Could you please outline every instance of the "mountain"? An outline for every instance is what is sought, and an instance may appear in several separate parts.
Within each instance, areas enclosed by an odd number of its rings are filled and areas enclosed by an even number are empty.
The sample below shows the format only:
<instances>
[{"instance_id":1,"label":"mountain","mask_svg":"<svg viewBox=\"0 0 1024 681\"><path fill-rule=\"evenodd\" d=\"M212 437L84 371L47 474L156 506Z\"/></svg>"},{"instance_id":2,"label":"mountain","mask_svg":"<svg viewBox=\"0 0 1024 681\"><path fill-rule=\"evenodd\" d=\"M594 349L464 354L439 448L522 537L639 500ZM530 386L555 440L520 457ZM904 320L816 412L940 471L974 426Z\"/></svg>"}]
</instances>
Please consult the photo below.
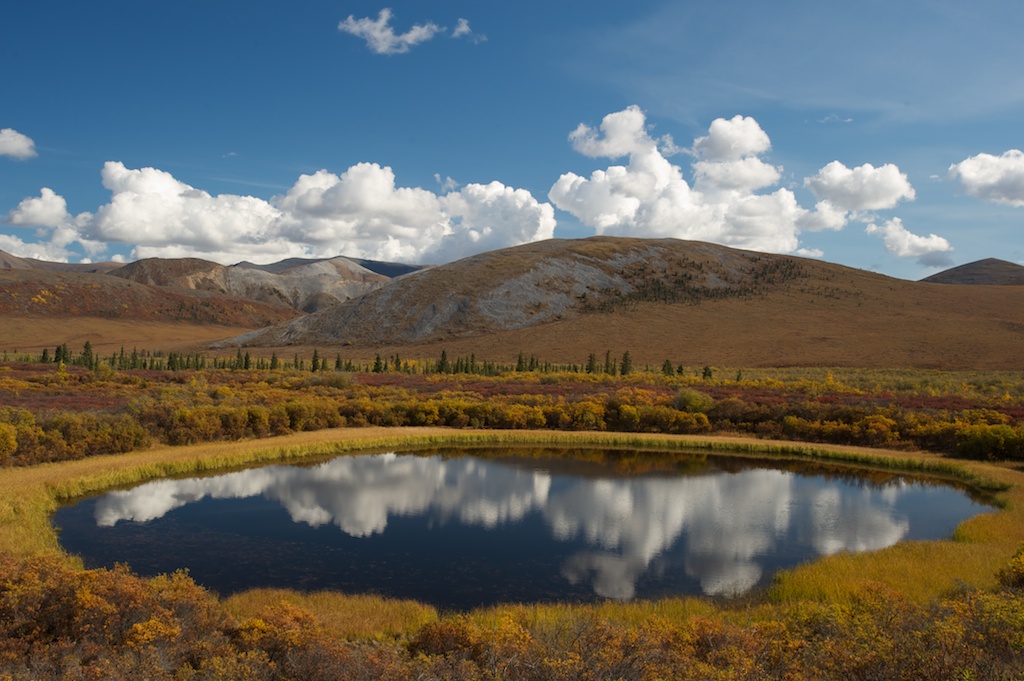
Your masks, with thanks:
<instances>
[{"instance_id":1,"label":"mountain","mask_svg":"<svg viewBox=\"0 0 1024 681\"><path fill-rule=\"evenodd\" d=\"M372 272L383 275L389 278L393 278L419 270L422 266L377 261L355 258L338 258L354 263ZM329 259L290 258L273 263L260 265L245 261L238 263L235 267L257 269L274 273L278 273L305 265L315 264Z\"/></svg>"},{"instance_id":2,"label":"mountain","mask_svg":"<svg viewBox=\"0 0 1024 681\"><path fill-rule=\"evenodd\" d=\"M91 263L60 263L27 258L22 258L0 250L0 270L36 270L93 273L107 272L120 267L120 263L111 262Z\"/></svg>"},{"instance_id":3,"label":"mountain","mask_svg":"<svg viewBox=\"0 0 1024 681\"><path fill-rule=\"evenodd\" d=\"M317 260L291 259L267 266L257 266L250 263L229 266L194 258L170 259L145 259L130 263L108 274L141 283L185 290L216 292L309 312L360 296L388 282L389 277L370 271L345 257Z\"/></svg>"},{"instance_id":4,"label":"mountain","mask_svg":"<svg viewBox=\"0 0 1024 681\"><path fill-rule=\"evenodd\" d=\"M357 299L233 339L230 343L251 346L349 347L352 353L397 352L426 356L447 353L512 361L520 351L557 362L583 362L589 353L630 351L634 361L659 365L665 359L684 364L735 366L797 365L941 368L1024 368L1024 289L953 285L937 287L809 259L743 251L701 242L596 237L582 240L551 240L492 252L409 274Z\"/></svg>"},{"instance_id":5,"label":"mountain","mask_svg":"<svg viewBox=\"0 0 1024 681\"><path fill-rule=\"evenodd\" d=\"M1024 285L1024 266L994 258L988 258L949 269L930 276L921 281L931 283L985 285L1006 285L1017 286Z\"/></svg>"},{"instance_id":6,"label":"mountain","mask_svg":"<svg viewBox=\"0 0 1024 681\"><path fill-rule=\"evenodd\" d=\"M424 358L448 355L514 362L520 352L548 361L584 363L590 353L620 355L628 350L636 365L660 366L665 359L688 367L836 366L1024 371L1024 286L987 286L907 281L811 259L750 252L700 242L596 237L582 240L552 240L486 253L390 279L349 259L290 260L268 266L239 265L228 267L200 259L146 260L119 267L118 275L47 268L47 263L0 254L0 350L37 350L63 341L168 350L217 340L219 348L292 346L297 353L334 348L353 359L372 359L375 354ZM984 260L973 268L984 273L1019 271L1017 265ZM956 281L979 281L960 272Z\"/></svg>"},{"instance_id":7,"label":"mountain","mask_svg":"<svg viewBox=\"0 0 1024 681\"><path fill-rule=\"evenodd\" d=\"M292 310L231 296L219 295L201 291L182 291L130 281L100 273L67 272L29 269L19 270L0 270L0 315L6 322L11 317L29 316L35 318L91 318L159 321L222 325L253 328L275 323L294 317L296 313Z\"/></svg>"}]
</instances>

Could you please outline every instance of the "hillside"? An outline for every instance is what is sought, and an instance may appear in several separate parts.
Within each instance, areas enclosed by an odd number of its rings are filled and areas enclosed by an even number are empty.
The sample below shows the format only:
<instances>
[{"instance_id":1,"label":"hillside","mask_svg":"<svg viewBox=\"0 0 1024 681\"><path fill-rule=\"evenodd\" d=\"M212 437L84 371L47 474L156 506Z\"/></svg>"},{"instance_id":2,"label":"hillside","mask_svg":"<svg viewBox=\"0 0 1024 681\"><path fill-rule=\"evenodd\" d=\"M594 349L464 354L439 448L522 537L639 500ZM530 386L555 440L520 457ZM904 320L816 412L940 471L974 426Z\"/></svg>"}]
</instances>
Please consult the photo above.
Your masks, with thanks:
<instances>
[{"instance_id":1,"label":"hillside","mask_svg":"<svg viewBox=\"0 0 1024 681\"><path fill-rule=\"evenodd\" d=\"M422 269L422 266L378 261L355 258L339 257L334 260L345 260L360 266L372 272L391 278L401 276ZM331 259L297 258L290 258L273 263L260 265L246 261L241 262L234 266L262 270L274 273L279 273L306 265L316 264Z\"/></svg>"},{"instance_id":2,"label":"hillside","mask_svg":"<svg viewBox=\"0 0 1024 681\"><path fill-rule=\"evenodd\" d=\"M174 259L146 259L134 262L109 273L114 276L145 284L175 288L180 290L214 292L310 312L356 297L381 286L389 281L389 277L371 271L343 257L330 259L283 261L272 266L260 267L247 263L234 266L225 266L212 262L194 258Z\"/></svg>"},{"instance_id":3,"label":"hillside","mask_svg":"<svg viewBox=\"0 0 1024 681\"><path fill-rule=\"evenodd\" d=\"M106 274L12 269L0 271L0 350L35 350L64 342L91 339L94 345L105 339L109 346L140 344L153 349L166 349L169 344L207 342L289 319L296 315L295 311L254 301L202 292L187 292L132 282Z\"/></svg>"},{"instance_id":4,"label":"hillside","mask_svg":"<svg viewBox=\"0 0 1024 681\"><path fill-rule=\"evenodd\" d=\"M298 352L335 348L350 357L365 359L397 353L405 357L467 356L513 362L521 351L546 361L583 363L589 354L630 352L636 363L658 366L666 359L689 366L837 366L1024 370L1024 286L906 281L810 259L742 251L700 242L597 237L583 240L552 240L483 254L390 279L345 258L288 260L262 267L244 263L229 267L198 259L144 260L118 268L117 276L50 269L43 263L1 255L0 281L0 350L42 348L59 341L92 338L115 345L141 343L155 349L221 340L220 348L231 353L239 343L267 354L285 345ZM948 271L960 282L985 281L976 274L1023 269L994 259Z\"/></svg>"},{"instance_id":5,"label":"hillside","mask_svg":"<svg viewBox=\"0 0 1024 681\"><path fill-rule=\"evenodd\" d=\"M28 258L22 258L0 250L0 270L36 270L64 272L102 273L118 268L122 264L113 262L89 263L65 263L46 261Z\"/></svg>"},{"instance_id":6,"label":"hillside","mask_svg":"<svg viewBox=\"0 0 1024 681\"><path fill-rule=\"evenodd\" d=\"M981 369L1024 369L1024 287L941 285L900 280L810 259L748 252L697 242L598 237L584 240L553 240L487 253L405 276L363 297L290 322L239 337L231 342L257 347L346 347L350 353L428 356L441 352L512 361L521 350L551 361L582 362L589 353L630 351L635 361L659 365L664 359L691 365L756 366L796 365Z\"/></svg>"},{"instance_id":7,"label":"hillside","mask_svg":"<svg viewBox=\"0 0 1024 681\"><path fill-rule=\"evenodd\" d=\"M1017 286L1024 285L1024 266L994 258L989 258L955 267L922 279L923 282L949 284L992 285L1008 285Z\"/></svg>"}]
</instances>

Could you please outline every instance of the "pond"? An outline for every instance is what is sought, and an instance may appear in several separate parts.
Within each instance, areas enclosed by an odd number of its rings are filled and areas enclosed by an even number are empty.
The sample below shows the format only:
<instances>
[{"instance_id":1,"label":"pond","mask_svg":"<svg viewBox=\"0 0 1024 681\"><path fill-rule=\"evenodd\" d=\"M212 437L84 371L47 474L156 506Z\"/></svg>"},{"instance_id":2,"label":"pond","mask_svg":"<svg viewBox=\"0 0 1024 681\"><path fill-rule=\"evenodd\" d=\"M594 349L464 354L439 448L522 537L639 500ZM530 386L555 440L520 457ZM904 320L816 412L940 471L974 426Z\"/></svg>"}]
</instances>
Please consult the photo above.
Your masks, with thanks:
<instances>
[{"instance_id":1,"label":"pond","mask_svg":"<svg viewBox=\"0 0 1024 681\"><path fill-rule=\"evenodd\" d=\"M738 595L767 584L776 571L837 552L878 550L901 541L949 538L960 522L989 508L951 485L899 475L785 461L645 451L544 450L497 450L344 456L310 466L274 465L208 477L160 480L81 501L58 510L53 519L63 548L93 567L126 563L143 576L187 568L195 581L224 595L255 587L323 589L417 599L444 609L466 609L505 602L585 601L695 595Z\"/></svg>"}]
</instances>

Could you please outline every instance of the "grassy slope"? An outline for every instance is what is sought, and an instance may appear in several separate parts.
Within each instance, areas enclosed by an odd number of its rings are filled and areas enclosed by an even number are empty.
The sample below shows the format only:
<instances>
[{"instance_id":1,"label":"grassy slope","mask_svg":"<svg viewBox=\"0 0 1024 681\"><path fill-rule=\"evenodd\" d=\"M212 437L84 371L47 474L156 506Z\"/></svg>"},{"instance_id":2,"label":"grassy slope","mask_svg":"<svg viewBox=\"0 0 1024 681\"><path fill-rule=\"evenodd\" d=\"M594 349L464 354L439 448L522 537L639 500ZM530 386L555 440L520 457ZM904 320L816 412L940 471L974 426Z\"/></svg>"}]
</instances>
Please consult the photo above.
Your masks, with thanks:
<instances>
[{"instance_id":1,"label":"grassy slope","mask_svg":"<svg viewBox=\"0 0 1024 681\"><path fill-rule=\"evenodd\" d=\"M595 313L564 321L468 339L442 339L414 346L364 349L362 355L399 353L403 357L438 357L443 347L450 357L475 354L477 358L513 362L520 351L551 362L584 362L591 351L602 358L607 349L617 356L628 349L636 364L658 366L666 359L692 367L705 365L741 367L806 366L964 370L1024 370L1024 337L1019 320L1024 319L1024 287L976 287L898 282L890 292L885 283L866 278L862 281L850 280L832 297L820 297L799 291L780 292L746 300L709 301L697 305L644 303L610 313ZM358 348L342 348L346 356L359 355Z\"/></svg>"},{"instance_id":2,"label":"grassy slope","mask_svg":"<svg viewBox=\"0 0 1024 681\"><path fill-rule=\"evenodd\" d=\"M86 341L90 342L94 351L106 356L123 348L129 352L134 348L141 350L177 351L206 345L212 342L250 331L251 327L223 325L193 324L177 321L155 321L74 317L3 316L0 334L0 351L39 353L45 348L52 352L58 344L67 343L72 352L78 353Z\"/></svg>"},{"instance_id":3,"label":"grassy slope","mask_svg":"<svg viewBox=\"0 0 1024 681\"><path fill-rule=\"evenodd\" d=\"M60 550L48 517L62 500L161 476L200 473L267 462L340 453L432 444L580 444L701 448L829 458L864 464L895 465L949 474L1006 488L1002 510L981 515L962 524L951 541L911 542L870 553L837 555L783 573L767 595L773 601L793 601L805 598L843 602L871 584L880 583L896 588L914 599L927 600L957 589L959 585L992 586L995 574L1024 541L1024 474L1019 467L944 459L934 455L743 439L600 433L454 431L438 428L365 428L301 433L268 440L212 444L186 448L158 447L142 452L0 471L0 547L22 556ZM422 605L326 594L305 595L261 592L231 599L226 605L240 615L285 598L308 608L338 634L359 636L410 631L436 615ZM659 612L668 617L684 617L710 607L700 599L672 599L659 604L635 603L592 606L606 616L625 621Z\"/></svg>"}]
</instances>

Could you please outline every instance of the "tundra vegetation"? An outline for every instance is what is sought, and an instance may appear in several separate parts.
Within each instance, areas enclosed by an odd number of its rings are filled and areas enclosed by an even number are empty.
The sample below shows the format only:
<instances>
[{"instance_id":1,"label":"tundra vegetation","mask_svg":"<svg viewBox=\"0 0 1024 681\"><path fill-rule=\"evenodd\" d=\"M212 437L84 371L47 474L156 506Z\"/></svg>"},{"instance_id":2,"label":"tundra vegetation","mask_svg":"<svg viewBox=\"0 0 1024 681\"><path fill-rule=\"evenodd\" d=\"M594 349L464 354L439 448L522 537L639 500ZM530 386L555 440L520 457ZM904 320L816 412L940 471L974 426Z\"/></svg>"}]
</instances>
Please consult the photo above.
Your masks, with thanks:
<instances>
[{"instance_id":1,"label":"tundra vegetation","mask_svg":"<svg viewBox=\"0 0 1024 681\"><path fill-rule=\"evenodd\" d=\"M1019 467L1024 453L1024 377L1014 373L725 368L667 361L657 367L639 367L626 355L594 354L577 365L552 365L530 356L504 366L469 358L351 360L314 353L289 357L166 355L136 351L104 357L60 346L41 357L11 354L0 364L0 538L0 679L150 678L155 679L656 679L1023 678L1024 672L1024 494ZM342 594L257 591L223 599L197 585L184 572L144 580L126 568L86 570L58 551L47 515L61 499L156 476L347 450L444 443L565 443L657 448L720 447L804 457L830 457L865 465L917 469L1001 491L1001 510L971 519L949 541L902 544L872 554L838 555L782 574L768 590L737 600L675 599L589 605L509 605L466 613L439 613L421 604Z\"/></svg>"}]
</instances>

